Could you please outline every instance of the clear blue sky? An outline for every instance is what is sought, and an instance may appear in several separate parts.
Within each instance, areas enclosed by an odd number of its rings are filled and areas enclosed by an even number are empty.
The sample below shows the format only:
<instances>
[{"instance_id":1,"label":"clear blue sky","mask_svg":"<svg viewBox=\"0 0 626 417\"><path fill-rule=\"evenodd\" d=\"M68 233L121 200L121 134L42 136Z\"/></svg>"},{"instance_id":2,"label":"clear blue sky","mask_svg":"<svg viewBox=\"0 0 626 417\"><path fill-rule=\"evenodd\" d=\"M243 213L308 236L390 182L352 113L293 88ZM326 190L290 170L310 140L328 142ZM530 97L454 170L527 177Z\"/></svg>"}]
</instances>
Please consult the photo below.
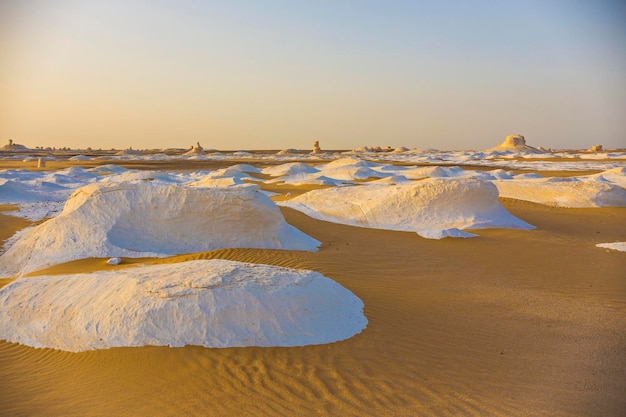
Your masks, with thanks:
<instances>
[{"instance_id":1,"label":"clear blue sky","mask_svg":"<svg viewBox=\"0 0 626 417\"><path fill-rule=\"evenodd\" d=\"M199 141L204 147L223 149L265 149L310 148L315 139L326 149L349 149L366 145L453 149L483 149L499 144L507 134L522 133L530 145L558 148L587 148L597 143L609 147L626 147L626 2L597 0L401 1L319 1L65 0L0 0L0 145L10 138L28 146L144 148L188 147Z\"/></svg>"}]
</instances>

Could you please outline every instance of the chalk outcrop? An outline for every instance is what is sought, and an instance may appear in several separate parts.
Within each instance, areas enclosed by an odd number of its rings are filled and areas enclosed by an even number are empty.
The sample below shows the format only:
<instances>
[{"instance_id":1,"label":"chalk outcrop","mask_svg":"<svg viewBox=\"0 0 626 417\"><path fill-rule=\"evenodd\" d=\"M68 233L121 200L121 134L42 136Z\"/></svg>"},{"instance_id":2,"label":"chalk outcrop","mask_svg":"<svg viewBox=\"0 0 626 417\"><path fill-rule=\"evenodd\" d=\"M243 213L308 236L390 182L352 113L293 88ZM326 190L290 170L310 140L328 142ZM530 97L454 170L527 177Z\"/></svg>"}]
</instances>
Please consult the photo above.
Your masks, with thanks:
<instances>
[{"instance_id":1,"label":"chalk outcrop","mask_svg":"<svg viewBox=\"0 0 626 417\"><path fill-rule=\"evenodd\" d=\"M14 143L12 139L9 139L7 143L8 144L6 144L0 148L0 150L11 151L22 151L27 150L29 149L25 146L20 144Z\"/></svg>"},{"instance_id":2,"label":"chalk outcrop","mask_svg":"<svg viewBox=\"0 0 626 417\"><path fill-rule=\"evenodd\" d=\"M520 151L538 153L545 153L545 151L539 149L528 145L526 143L525 137L518 134L508 135L502 143L497 146L493 148L489 149L489 151Z\"/></svg>"},{"instance_id":3,"label":"chalk outcrop","mask_svg":"<svg viewBox=\"0 0 626 417\"><path fill-rule=\"evenodd\" d=\"M286 223L277 205L254 187L197 188L149 183L96 183L78 189L68 199L61 214L29 230L0 258L0 276L12 276L37 270L68 261L92 257L96 258L161 256L206 251L224 248L256 248L315 251L320 243Z\"/></svg>"},{"instance_id":4,"label":"chalk outcrop","mask_svg":"<svg viewBox=\"0 0 626 417\"><path fill-rule=\"evenodd\" d=\"M469 237L474 235L461 230L468 229L493 228L509 228L532 229L532 226L508 213L498 201L498 189L489 182L472 179L436 179L432 178L416 182L393 185L371 183L367 185L314 190L278 204L298 210L314 218L327 221L355 226L381 229L417 232L422 237L438 239L444 237Z\"/></svg>"},{"instance_id":5,"label":"chalk outcrop","mask_svg":"<svg viewBox=\"0 0 626 417\"><path fill-rule=\"evenodd\" d=\"M48 348L76 352L88 350L151 345L176 347L194 345L218 348L252 346L298 346L329 343L349 338L362 331L367 324L361 300L344 287L316 272L220 260L200 260L174 264L157 265L64 276L45 276L18 279L0 290L0 339L39 348Z\"/></svg>"},{"instance_id":6,"label":"chalk outcrop","mask_svg":"<svg viewBox=\"0 0 626 417\"><path fill-rule=\"evenodd\" d=\"M204 148L197 142L196 146L194 146L189 150L186 152L182 154L185 156L191 156L200 155L204 155Z\"/></svg>"},{"instance_id":7,"label":"chalk outcrop","mask_svg":"<svg viewBox=\"0 0 626 417\"><path fill-rule=\"evenodd\" d=\"M626 189L618 183L611 183L602 174L594 178L576 177L568 178L537 178L493 181L497 187L501 197L529 201L549 206L573 208L608 207L626 207ZM610 172L606 172L606 177L610 177Z\"/></svg>"}]
</instances>

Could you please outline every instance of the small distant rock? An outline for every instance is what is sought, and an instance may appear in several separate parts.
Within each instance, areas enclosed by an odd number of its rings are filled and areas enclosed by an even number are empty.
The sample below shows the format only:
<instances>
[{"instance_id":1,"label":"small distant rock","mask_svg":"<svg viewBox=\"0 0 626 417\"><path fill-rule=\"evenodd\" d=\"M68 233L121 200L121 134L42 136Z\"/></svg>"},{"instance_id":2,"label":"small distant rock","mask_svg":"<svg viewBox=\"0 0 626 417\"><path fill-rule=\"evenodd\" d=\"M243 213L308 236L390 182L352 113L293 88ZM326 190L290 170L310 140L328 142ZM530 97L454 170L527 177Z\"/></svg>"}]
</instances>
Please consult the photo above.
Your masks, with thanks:
<instances>
[{"instance_id":1,"label":"small distant rock","mask_svg":"<svg viewBox=\"0 0 626 417\"><path fill-rule=\"evenodd\" d=\"M117 257L114 257L107 260L107 264L112 265L118 265L122 262L121 258Z\"/></svg>"},{"instance_id":2,"label":"small distant rock","mask_svg":"<svg viewBox=\"0 0 626 417\"><path fill-rule=\"evenodd\" d=\"M275 154L279 156L286 155L299 154L300 152L299 150L290 148L289 149L285 149L280 151Z\"/></svg>"},{"instance_id":3,"label":"small distant rock","mask_svg":"<svg viewBox=\"0 0 626 417\"><path fill-rule=\"evenodd\" d=\"M321 149L319 143L319 141L315 141L313 145L313 149L311 153L313 154L317 154L321 153Z\"/></svg>"},{"instance_id":4,"label":"small distant rock","mask_svg":"<svg viewBox=\"0 0 626 417\"><path fill-rule=\"evenodd\" d=\"M189 156L198 155L202 155L204 154L204 150L202 146L197 142L196 146L192 147L189 151L186 152L182 155Z\"/></svg>"},{"instance_id":5,"label":"small distant rock","mask_svg":"<svg viewBox=\"0 0 626 417\"><path fill-rule=\"evenodd\" d=\"M601 145L593 145L589 150L589 151L594 152L602 152L603 150L603 146Z\"/></svg>"}]
</instances>

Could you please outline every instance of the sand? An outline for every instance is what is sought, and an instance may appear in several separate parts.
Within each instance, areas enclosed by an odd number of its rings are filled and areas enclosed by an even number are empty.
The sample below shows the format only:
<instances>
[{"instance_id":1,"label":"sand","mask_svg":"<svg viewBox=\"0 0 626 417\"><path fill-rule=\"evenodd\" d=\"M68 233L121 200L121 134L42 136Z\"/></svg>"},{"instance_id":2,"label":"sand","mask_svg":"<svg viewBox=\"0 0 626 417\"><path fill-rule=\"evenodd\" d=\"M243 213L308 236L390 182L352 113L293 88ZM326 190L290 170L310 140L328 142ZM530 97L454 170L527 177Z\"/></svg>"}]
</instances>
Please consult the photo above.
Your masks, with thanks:
<instances>
[{"instance_id":1,"label":"sand","mask_svg":"<svg viewBox=\"0 0 626 417\"><path fill-rule=\"evenodd\" d=\"M537 230L477 230L478 238L429 240L412 233L359 228L318 221L288 208L281 209L289 223L323 243L319 252L231 249L159 259L134 259L135 263L177 262L190 259L219 258L315 270L345 286L364 302L368 325L362 333L350 339L332 344L291 348L232 348L224 349L148 347L101 350L75 354L0 342L0 415L13 416L197 416L308 416L312 415L333 416L621 416L626 408L626 279L626 254L595 247L596 243L626 240L626 208L563 209L504 199L502 204L514 215L536 226ZM104 259L87 259L53 267L54 271L63 273L129 267L127 258L121 266L107 265ZM19 219L3 215L2 227L20 228Z\"/></svg>"}]
</instances>

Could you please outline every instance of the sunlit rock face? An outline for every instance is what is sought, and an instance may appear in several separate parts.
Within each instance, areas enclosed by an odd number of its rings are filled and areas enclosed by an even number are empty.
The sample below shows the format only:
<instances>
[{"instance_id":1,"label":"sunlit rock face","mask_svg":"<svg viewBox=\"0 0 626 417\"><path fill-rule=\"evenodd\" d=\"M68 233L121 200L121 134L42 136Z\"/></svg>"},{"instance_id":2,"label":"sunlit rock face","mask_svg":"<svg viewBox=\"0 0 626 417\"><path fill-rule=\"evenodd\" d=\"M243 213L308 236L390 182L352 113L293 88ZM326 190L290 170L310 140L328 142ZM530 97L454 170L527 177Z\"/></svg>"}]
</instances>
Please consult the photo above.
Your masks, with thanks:
<instances>
[{"instance_id":1,"label":"sunlit rock face","mask_svg":"<svg viewBox=\"0 0 626 417\"><path fill-rule=\"evenodd\" d=\"M508 135L502 145L504 146L511 147L516 147L525 146L526 142L524 136L515 134L517 135Z\"/></svg>"},{"instance_id":2,"label":"sunlit rock face","mask_svg":"<svg viewBox=\"0 0 626 417\"><path fill-rule=\"evenodd\" d=\"M429 178L421 181L390 185L379 183L358 186L329 188L311 191L279 204L301 211L310 216L322 220L355 226L381 229L417 232L422 237L439 239L445 237L468 237L475 236L462 230L466 229L495 228L499 227L529 229L534 227L510 214L498 201L498 190L492 183L474 179L449 179Z\"/></svg>"}]
</instances>

